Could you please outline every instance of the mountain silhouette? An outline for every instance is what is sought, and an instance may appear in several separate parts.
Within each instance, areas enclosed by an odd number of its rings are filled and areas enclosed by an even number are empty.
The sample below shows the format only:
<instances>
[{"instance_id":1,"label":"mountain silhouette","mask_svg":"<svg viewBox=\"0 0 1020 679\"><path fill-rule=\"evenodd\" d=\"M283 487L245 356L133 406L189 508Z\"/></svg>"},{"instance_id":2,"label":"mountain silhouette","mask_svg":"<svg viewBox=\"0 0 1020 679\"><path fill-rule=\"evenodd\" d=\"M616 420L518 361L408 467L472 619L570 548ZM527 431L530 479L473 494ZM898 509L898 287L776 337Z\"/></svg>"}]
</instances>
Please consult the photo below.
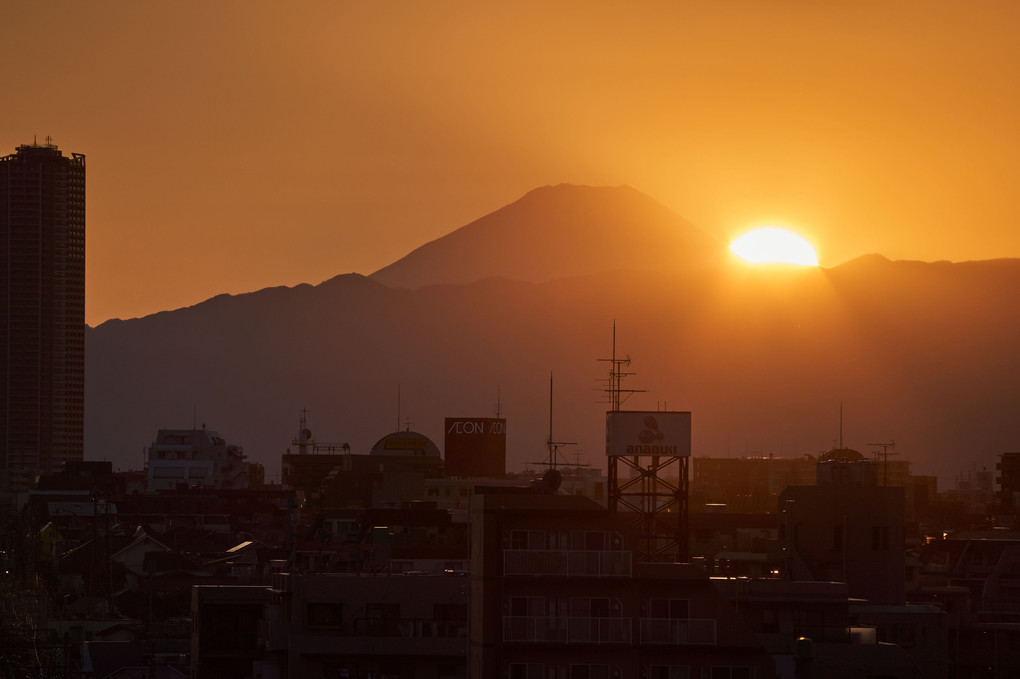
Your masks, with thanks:
<instances>
[{"instance_id":1,"label":"mountain silhouette","mask_svg":"<svg viewBox=\"0 0 1020 679\"><path fill-rule=\"evenodd\" d=\"M895 440L897 455L913 463L913 471L946 477L992 463L999 453L1016 449L1014 392L1020 380L1020 319L1010 308L1020 281L1020 260L923 263L866 256L833 268L758 268L739 265L711 238L633 189L560 186L533 191L519 201L417 250L371 276L342 275L322 283L216 297L198 305L137 319L105 323L86 332L86 459L110 459L120 469L141 469L145 449L160 428L209 425L279 478L280 458L297 432L299 412L307 408L309 425L318 440L348 442L355 453L365 453L383 435L407 427L423 432L443 448L443 417L492 416L498 400L507 424L509 470L545 460L549 423L549 379L553 375L554 438L578 443L565 456L604 468L605 384L615 322L617 355L632 357L624 387L633 390L623 409L693 411L695 456L814 455L837 445L843 411L843 444L869 453L871 443Z\"/></svg>"},{"instance_id":2,"label":"mountain silhouette","mask_svg":"<svg viewBox=\"0 0 1020 679\"><path fill-rule=\"evenodd\" d=\"M389 287L417 288L432 284L465 284L489 277L503 277L521 281L540 282L619 269L670 271L681 265L687 268L717 265L727 254L727 246L656 201L630 187L598 187L563 185L536 189L515 202L423 246L370 276Z\"/></svg>"}]
</instances>

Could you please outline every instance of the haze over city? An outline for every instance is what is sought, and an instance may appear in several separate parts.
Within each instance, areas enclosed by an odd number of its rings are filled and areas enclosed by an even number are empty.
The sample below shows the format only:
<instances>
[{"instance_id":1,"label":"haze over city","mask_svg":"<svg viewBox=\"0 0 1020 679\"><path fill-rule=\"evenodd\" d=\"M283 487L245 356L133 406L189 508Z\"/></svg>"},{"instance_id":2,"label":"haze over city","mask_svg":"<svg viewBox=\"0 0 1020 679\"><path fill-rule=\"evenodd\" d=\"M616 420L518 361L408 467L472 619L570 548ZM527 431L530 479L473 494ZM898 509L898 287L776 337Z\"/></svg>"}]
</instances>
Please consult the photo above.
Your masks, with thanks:
<instances>
[{"instance_id":1,"label":"haze over city","mask_svg":"<svg viewBox=\"0 0 1020 679\"><path fill-rule=\"evenodd\" d=\"M195 304L218 294L321 281L346 272L370 273L541 185L633 185L725 243L756 224L778 224L797 232L815 246L821 266L832 266L871 252L895 259L956 261L1020 256L1012 194L1020 173L1017 133L1020 7L1010 2L670 3L515 3L511 5L304 2L289 6L262 1L202 3L9 3L2 11L5 33L0 55L8 90L0 144L6 150L50 136L60 147L89 156L87 322L91 325Z\"/></svg>"}]
</instances>

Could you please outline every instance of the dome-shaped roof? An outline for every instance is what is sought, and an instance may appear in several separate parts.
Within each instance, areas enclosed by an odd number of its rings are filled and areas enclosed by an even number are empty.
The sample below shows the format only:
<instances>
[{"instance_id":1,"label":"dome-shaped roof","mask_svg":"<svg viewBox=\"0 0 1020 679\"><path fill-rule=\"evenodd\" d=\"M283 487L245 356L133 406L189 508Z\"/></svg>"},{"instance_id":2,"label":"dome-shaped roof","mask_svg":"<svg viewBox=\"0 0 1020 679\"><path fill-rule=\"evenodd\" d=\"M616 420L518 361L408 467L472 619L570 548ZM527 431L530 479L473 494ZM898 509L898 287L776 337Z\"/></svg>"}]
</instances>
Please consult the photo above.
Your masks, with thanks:
<instances>
[{"instance_id":1,"label":"dome-shaped roof","mask_svg":"<svg viewBox=\"0 0 1020 679\"><path fill-rule=\"evenodd\" d=\"M370 450L370 455L394 455L407 456L440 457L440 452L438 448L429 438L422 434L408 430L389 434L380 439Z\"/></svg>"},{"instance_id":2,"label":"dome-shaped roof","mask_svg":"<svg viewBox=\"0 0 1020 679\"><path fill-rule=\"evenodd\" d=\"M844 462L853 462L865 460L865 456L858 451L847 448L835 448L822 454L818 458L819 462L835 461Z\"/></svg>"}]
</instances>

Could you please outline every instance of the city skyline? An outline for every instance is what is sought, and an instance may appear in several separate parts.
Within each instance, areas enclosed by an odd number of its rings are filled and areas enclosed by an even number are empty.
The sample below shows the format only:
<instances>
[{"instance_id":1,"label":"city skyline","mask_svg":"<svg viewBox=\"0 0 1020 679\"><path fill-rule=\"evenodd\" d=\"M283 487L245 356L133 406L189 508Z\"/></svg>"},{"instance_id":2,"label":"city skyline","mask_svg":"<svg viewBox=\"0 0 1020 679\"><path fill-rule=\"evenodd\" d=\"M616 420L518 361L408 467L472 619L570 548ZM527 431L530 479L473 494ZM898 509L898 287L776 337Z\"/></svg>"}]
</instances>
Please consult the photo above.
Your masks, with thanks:
<instances>
[{"instance_id":1,"label":"city skyline","mask_svg":"<svg viewBox=\"0 0 1020 679\"><path fill-rule=\"evenodd\" d=\"M1009 197L1020 176L1014 120L1020 106L1014 87L1020 48L1013 38L1020 10L1006 1L966 7L950 2L792 4L765 8L745 1L721 7L647 3L623 11L601 4L521 5L510 8L414 4L394 8L315 2L284 8L263 2L152 6L113 2L97 8L59 2L4 9L11 36L0 49L16 97L7 107L1 146L8 149L51 135L58 145L89 154L92 170L86 311L89 325L187 306L220 294L321 281L346 272L370 273L541 186L565 183L601 186L629 185L655 198L724 242L757 224L778 222L811 241L824 267L874 252L893 259L962 260L1020 256Z\"/></svg>"}]
</instances>

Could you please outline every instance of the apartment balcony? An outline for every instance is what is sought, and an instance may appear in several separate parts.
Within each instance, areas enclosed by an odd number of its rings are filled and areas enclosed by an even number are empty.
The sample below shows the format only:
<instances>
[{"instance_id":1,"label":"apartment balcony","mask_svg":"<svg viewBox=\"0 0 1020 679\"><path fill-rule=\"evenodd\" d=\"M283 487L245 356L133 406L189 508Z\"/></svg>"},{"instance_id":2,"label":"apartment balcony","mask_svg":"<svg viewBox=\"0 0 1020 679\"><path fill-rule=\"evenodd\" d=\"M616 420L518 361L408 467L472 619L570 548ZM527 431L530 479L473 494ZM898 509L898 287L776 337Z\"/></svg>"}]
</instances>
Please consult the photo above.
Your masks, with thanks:
<instances>
[{"instance_id":1,"label":"apartment balcony","mask_svg":"<svg viewBox=\"0 0 1020 679\"><path fill-rule=\"evenodd\" d=\"M435 656L466 657L468 650L467 622L421 619L356 618L344 626L308 629L302 632L294 626L288 627L286 648L292 655L354 655Z\"/></svg>"},{"instance_id":2,"label":"apartment balcony","mask_svg":"<svg viewBox=\"0 0 1020 679\"><path fill-rule=\"evenodd\" d=\"M388 618L364 618L354 618L352 636L363 637L389 637L422 638L430 639L467 637L467 621L439 621L430 619Z\"/></svg>"},{"instance_id":3,"label":"apartment balcony","mask_svg":"<svg viewBox=\"0 0 1020 679\"><path fill-rule=\"evenodd\" d=\"M716 645L717 641L716 632L716 619L692 619L641 618L640 623L640 639L642 644L673 645Z\"/></svg>"},{"instance_id":4,"label":"apartment balcony","mask_svg":"<svg viewBox=\"0 0 1020 679\"><path fill-rule=\"evenodd\" d=\"M633 552L627 551L555 550L504 550L504 576L572 576L595 577L632 577Z\"/></svg>"},{"instance_id":5,"label":"apartment balcony","mask_svg":"<svg viewBox=\"0 0 1020 679\"><path fill-rule=\"evenodd\" d=\"M632 617L557 617L535 616L503 616L503 634L504 642L538 643L592 643L607 643L630 644L632 640Z\"/></svg>"}]
</instances>

